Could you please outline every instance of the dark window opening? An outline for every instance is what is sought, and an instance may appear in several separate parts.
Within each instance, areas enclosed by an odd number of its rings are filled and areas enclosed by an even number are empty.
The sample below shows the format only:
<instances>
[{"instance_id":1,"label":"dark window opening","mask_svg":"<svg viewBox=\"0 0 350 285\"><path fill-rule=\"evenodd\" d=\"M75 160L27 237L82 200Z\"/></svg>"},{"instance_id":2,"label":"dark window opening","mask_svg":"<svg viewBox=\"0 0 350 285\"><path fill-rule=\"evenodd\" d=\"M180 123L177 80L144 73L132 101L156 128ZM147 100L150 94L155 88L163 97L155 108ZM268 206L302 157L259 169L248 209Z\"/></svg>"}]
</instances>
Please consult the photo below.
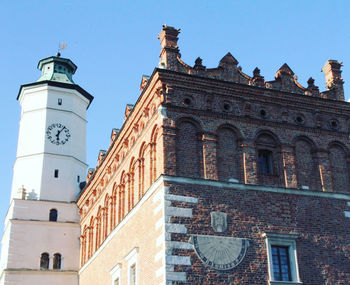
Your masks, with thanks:
<instances>
[{"instance_id":1,"label":"dark window opening","mask_svg":"<svg viewBox=\"0 0 350 285\"><path fill-rule=\"evenodd\" d=\"M62 105L62 99L60 98L58 98L58 105Z\"/></svg>"},{"instance_id":2,"label":"dark window opening","mask_svg":"<svg viewBox=\"0 0 350 285\"><path fill-rule=\"evenodd\" d=\"M60 170L56 169L54 171L54 177L57 178L58 178L59 171Z\"/></svg>"},{"instance_id":3,"label":"dark window opening","mask_svg":"<svg viewBox=\"0 0 350 285\"><path fill-rule=\"evenodd\" d=\"M40 269L43 270L48 270L49 268L49 254L47 253L43 253L41 254L40 263Z\"/></svg>"},{"instance_id":4,"label":"dark window opening","mask_svg":"<svg viewBox=\"0 0 350 285\"><path fill-rule=\"evenodd\" d=\"M258 155L258 169L260 174L273 174L273 159L272 152L268 150L259 150Z\"/></svg>"},{"instance_id":5,"label":"dark window opening","mask_svg":"<svg viewBox=\"0 0 350 285\"><path fill-rule=\"evenodd\" d=\"M297 124L304 124L304 118L301 116L297 116L296 119Z\"/></svg>"},{"instance_id":6,"label":"dark window opening","mask_svg":"<svg viewBox=\"0 0 350 285\"><path fill-rule=\"evenodd\" d=\"M231 105L228 103L224 103L223 107L225 111L231 111L232 109Z\"/></svg>"},{"instance_id":7,"label":"dark window opening","mask_svg":"<svg viewBox=\"0 0 350 285\"><path fill-rule=\"evenodd\" d=\"M53 269L61 269L61 254L57 253L55 255L54 253L53 264Z\"/></svg>"},{"instance_id":8,"label":"dark window opening","mask_svg":"<svg viewBox=\"0 0 350 285\"><path fill-rule=\"evenodd\" d=\"M78 174L77 179L78 184L80 181L80 176Z\"/></svg>"},{"instance_id":9,"label":"dark window opening","mask_svg":"<svg viewBox=\"0 0 350 285\"><path fill-rule=\"evenodd\" d=\"M58 215L58 213L56 209L51 209L50 212L49 217L49 221L57 221Z\"/></svg>"},{"instance_id":10,"label":"dark window opening","mask_svg":"<svg viewBox=\"0 0 350 285\"><path fill-rule=\"evenodd\" d=\"M190 105L192 102L190 98L185 98L184 101L185 106L186 105Z\"/></svg>"},{"instance_id":11,"label":"dark window opening","mask_svg":"<svg viewBox=\"0 0 350 285\"><path fill-rule=\"evenodd\" d=\"M276 281L292 281L291 274L290 266L289 253L289 247L281 246L271 246L272 254L273 269L274 279Z\"/></svg>"},{"instance_id":12,"label":"dark window opening","mask_svg":"<svg viewBox=\"0 0 350 285\"><path fill-rule=\"evenodd\" d=\"M260 111L260 115L262 118L266 118L267 114L265 110L263 109L261 110Z\"/></svg>"}]
</instances>

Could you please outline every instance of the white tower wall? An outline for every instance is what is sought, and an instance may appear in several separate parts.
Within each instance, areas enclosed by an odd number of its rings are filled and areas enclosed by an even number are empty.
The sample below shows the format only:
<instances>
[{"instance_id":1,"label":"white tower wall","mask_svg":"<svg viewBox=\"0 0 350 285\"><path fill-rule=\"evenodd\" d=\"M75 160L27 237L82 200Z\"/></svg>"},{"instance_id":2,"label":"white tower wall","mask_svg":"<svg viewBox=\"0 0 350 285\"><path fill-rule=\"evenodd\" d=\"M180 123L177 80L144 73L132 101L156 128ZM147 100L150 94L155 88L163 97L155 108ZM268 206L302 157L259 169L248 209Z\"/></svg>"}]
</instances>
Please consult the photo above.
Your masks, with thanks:
<instances>
[{"instance_id":1,"label":"white tower wall","mask_svg":"<svg viewBox=\"0 0 350 285\"><path fill-rule=\"evenodd\" d=\"M18 98L21 108L17 154L13 169L14 170L10 205L5 221L5 229L2 238L2 247L0 267L0 285L18 285L57 284L78 285L79 255L79 245L80 231L78 209L75 202L80 190L80 182L84 180L86 173L86 111L93 97L74 83L71 77L77 67L69 60L57 57L50 57L39 62L39 68L43 73L38 82L22 86ZM41 268L40 260L42 253L49 254L49 268ZM55 254L61 254L60 268L53 269L53 258ZM50 218L50 211L57 211L57 220Z\"/></svg>"}]
</instances>

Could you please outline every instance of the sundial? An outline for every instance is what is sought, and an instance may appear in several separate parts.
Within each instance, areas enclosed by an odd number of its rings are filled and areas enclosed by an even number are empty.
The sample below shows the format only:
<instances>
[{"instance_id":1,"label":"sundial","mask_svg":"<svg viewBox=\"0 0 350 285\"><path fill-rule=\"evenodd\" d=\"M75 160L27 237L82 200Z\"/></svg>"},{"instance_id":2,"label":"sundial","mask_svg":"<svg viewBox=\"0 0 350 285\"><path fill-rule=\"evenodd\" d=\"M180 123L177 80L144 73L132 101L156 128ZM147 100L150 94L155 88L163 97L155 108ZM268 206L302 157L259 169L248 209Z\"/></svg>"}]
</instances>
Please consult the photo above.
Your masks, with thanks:
<instances>
[{"instance_id":1,"label":"sundial","mask_svg":"<svg viewBox=\"0 0 350 285\"><path fill-rule=\"evenodd\" d=\"M214 236L208 235L192 235L190 241L193 245L196 253L202 261L202 262L211 267L218 270L227 270L231 269L235 267L241 263L246 254L247 249L249 245L249 241L245 239L229 237Z\"/></svg>"},{"instance_id":2,"label":"sundial","mask_svg":"<svg viewBox=\"0 0 350 285\"><path fill-rule=\"evenodd\" d=\"M245 257L249 243L248 239L240 238L209 235L191 235L190 242L193 246L196 253L203 263L212 268L219 270L228 270L233 268L240 264ZM227 230L227 214L222 212L211 212L211 224L215 232L219 232L221 233Z\"/></svg>"}]
</instances>

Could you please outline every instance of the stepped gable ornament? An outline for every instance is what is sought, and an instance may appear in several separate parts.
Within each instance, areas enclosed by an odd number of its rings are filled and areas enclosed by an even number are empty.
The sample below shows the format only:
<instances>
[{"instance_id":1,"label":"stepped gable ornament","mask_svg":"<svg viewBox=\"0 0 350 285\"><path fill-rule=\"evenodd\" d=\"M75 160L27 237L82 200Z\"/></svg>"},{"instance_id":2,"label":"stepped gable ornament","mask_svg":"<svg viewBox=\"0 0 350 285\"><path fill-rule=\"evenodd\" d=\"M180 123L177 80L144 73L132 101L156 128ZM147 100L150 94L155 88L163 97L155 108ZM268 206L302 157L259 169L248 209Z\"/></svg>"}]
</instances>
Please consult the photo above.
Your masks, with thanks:
<instances>
[{"instance_id":1,"label":"stepped gable ornament","mask_svg":"<svg viewBox=\"0 0 350 285\"><path fill-rule=\"evenodd\" d=\"M212 268L219 270L229 270L239 265L245 257L247 249L249 245L249 241L246 239L230 237L207 235L191 235L189 242L192 244L196 253L203 263ZM222 212L211 212L211 225L215 232L222 233L227 230L227 214Z\"/></svg>"}]
</instances>

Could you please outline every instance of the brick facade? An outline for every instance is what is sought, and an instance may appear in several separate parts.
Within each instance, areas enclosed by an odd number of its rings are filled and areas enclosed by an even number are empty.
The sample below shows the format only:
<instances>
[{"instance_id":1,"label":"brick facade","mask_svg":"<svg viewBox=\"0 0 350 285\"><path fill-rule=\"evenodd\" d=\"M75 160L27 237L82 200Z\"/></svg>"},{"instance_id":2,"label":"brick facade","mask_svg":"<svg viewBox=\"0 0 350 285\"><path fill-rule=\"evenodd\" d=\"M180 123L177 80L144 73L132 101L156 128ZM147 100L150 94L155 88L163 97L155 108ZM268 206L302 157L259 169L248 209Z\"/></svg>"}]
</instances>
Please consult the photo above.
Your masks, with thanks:
<instances>
[{"instance_id":1,"label":"brick facade","mask_svg":"<svg viewBox=\"0 0 350 285\"><path fill-rule=\"evenodd\" d=\"M136 104L127 106L122 130L112 130L110 149L100 152L96 169L89 171L87 184L78 201L81 217L81 285L96 284L96 275L103 274L104 282L113 282L107 271L117 264L121 264L123 275L128 276L126 254L134 248L139 250L137 270L139 284L275 284L269 273L268 251L265 234L271 234L295 236L298 278L289 284L350 284L350 220L349 133L350 105L344 101L343 82L341 76L341 64L334 60L328 60L324 67L328 90L321 93L311 77L306 88L300 85L289 66L285 64L278 70L273 81L266 82L257 67L251 77L243 73L236 60L229 52L220 62L217 68L207 69L198 57L193 68L181 61L177 42L179 30L164 25L159 36L161 43L160 63L151 76L142 79L140 96ZM230 270L216 270L204 264L189 242L192 235L222 236L247 239L249 246L241 263ZM214 231L211 225L211 214L214 210L227 214L227 230L221 233ZM120 283L127 284L127 278L122 277Z\"/></svg>"}]
</instances>

